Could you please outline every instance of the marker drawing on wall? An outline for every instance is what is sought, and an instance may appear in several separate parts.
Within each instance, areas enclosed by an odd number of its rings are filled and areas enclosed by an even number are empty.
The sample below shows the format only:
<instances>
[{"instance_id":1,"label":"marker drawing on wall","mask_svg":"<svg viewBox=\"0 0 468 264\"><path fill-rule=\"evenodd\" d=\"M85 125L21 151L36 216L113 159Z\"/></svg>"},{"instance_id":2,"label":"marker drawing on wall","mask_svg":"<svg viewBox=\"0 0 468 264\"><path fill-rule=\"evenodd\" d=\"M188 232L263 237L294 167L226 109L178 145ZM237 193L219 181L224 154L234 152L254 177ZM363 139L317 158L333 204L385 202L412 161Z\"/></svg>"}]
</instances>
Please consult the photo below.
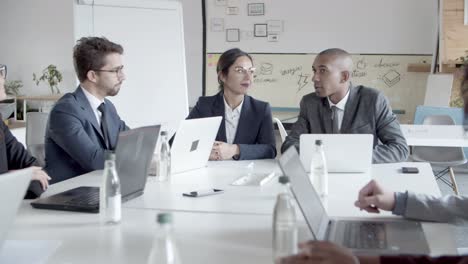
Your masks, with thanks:
<instances>
[{"instance_id":1,"label":"marker drawing on wall","mask_svg":"<svg viewBox=\"0 0 468 264\"><path fill-rule=\"evenodd\" d=\"M382 76L382 79L385 84L389 87L391 87L398 83L399 82L401 78L400 77L400 73L392 69L390 70Z\"/></svg>"},{"instance_id":2,"label":"marker drawing on wall","mask_svg":"<svg viewBox=\"0 0 468 264\"><path fill-rule=\"evenodd\" d=\"M241 31L241 39L244 40L252 40L254 38L253 33L253 31Z\"/></svg>"},{"instance_id":3,"label":"marker drawing on wall","mask_svg":"<svg viewBox=\"0 0 468 264\"><path fill-rule=\"evenodd\" d=\"M247 11L248 9L248 16L263 16L265 13L264 7L264 3L249 3L248 6Z\"/></svg>"},{"instance_id":4,"label":"marker drawing on wall","mask_svg":"<svg viewBox=\"0 0 468 264\"><path fill-rule=\"evenodd\" d=\"M224 19L222 18L212 18L211 21L211 31L214 32L220 32L224 31Z\"/></svg>"},{"instance_id":5,"label":"marker drawing on wall","mask_svg":"<svg viewBox=\"0 0 468 264\"><path fill-rule=\"evenodd\" d=\"M239 29L226 29L226 41L229 42L238 42L240 41L239 34Z\"/></svg>"},{"instance_id":6,"label":"marker drawing on wall","mask_svg":"<svg viewBox=\"0 0 468 264\"><path fill-rule=\"evenodd\" d=\"M299 79L297 83L298 85L297 93L299 93L309 82L310 75L309 74L305 74L301 73L299 75Z\"/></svg>"},{"instance_id":7,"label":"marker drawing on wall","mask_svg":"<svg viewBox=\"0 0 468 264\"><path fill-rule=\"evenodd\" d=\"M226 14L229 15L238 15L239 13L239 8L237 7L232 6L228 6L227 8L226 6Z\"/></svg>"},{"instance_id":8,"label":"marker drawing on wall","mask_svg":"<svg viewBox=\"0 0 468 264\"><path fill-rule=\"evenodd\" d=\"M260 70L259 74L262 75L271 75L273 72L274 67L273 64L269 63L261 63L260 68Z\"/></svg>"},{"instance_id":9,"label":"marker drawing on wall","mask_svg":"<svg viewBox=\"0 0 468 264\"><path fill-rule=\"evenodd\" d=\"M267 37L267 24L254 24L254 36L257 37Z\"/></svg>"},{"instance_id":10,"label":"marker drawing on wall","mask_svg":"<svg viewBox=\"0 0 468 264\"><path fill-rule=\"evenodd\" d=\"M268 34L268 38L267 38L269 42L278 42L279 40L279 35L277 34Z\"/></svg>"},{"instance_id":11,"label":"marker drawing on wall","mask_svg":"<svg viewBox=\"0 0 468 264\"><path fill-rule=\"evenodd\" d=\"M271 33L278 33L283 32L283 21L281 20L268 20L267 22L268 28L268 32Z\"/></svg>"},{"instance_id":12,"label":"marker drawing on wall","mask_svg":"<svg viewBox=\"0 0 468 264\"><path fill-rule=\"evenodd\" d=\"M227 4L227 0L215 0L215 5L220 6L226 6Z\"/></svg>"}]
</instances>

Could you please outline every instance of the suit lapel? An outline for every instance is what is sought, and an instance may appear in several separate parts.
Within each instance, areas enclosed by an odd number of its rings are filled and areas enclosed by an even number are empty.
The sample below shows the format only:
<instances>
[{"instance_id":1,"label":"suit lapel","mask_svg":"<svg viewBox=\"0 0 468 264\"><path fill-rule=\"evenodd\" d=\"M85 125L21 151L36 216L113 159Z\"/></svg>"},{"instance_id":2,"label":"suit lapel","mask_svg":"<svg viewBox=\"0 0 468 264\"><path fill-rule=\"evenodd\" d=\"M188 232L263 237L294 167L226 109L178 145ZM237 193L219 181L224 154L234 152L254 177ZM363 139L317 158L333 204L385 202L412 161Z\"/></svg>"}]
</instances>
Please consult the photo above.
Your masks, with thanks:
<instances>
[{"instance_id":1,"label":"suit lapel","mask_svg":"<svg viewBox=\"0 0 468 264\"><path fill-rule=\"evenodd\" d=\"M80 106L84 113L84 117L88 120L87 121L91 123L95 130L96 134L98 134L101 138L102 142L104 142L104 137L101 129L97 122L96 117L90 104L88 100L82 90L81 89L83 88L78 87L75 91L74 93L78 103L80 104Z\"/></svg>"},{"instance_id":2,"label":"suit lapel","mask_svg":"<svg viewBox=\"0 0 468 264\"><path fill-rule=\"evenodd\" d=\"M355 113L359 100L357 92L357 88L350 86L350 90L348 100L346 104L344 113L341 127L341 131L346 132L351 126L353 120L352 119Z\"/></svg>"},{"instance_id":3,"label":"suit lapel","mask_svg":"<svg viewBox=\"0 0 468 264\"><path fill-rule=\"evenodd\" d=\"M226 142L226 138L225 121L225 108L224 104L223 93L220 91L217 95L216 99L213 106L213 116L222 116L222 120L220 126L217 137L217 140L220 141Z\"/></svg>"},{"instance_id":4,"label":"suit lapel","mask_svg":"<svg viewBox=\"0 0 468 264\"><path fill-rule=\"evenodd\" d=\"M255 117L255 114L250 112L252 112L251 105L251 99L248 95L244 95L244 99L238 124L235 136L233 143L237 144L244 141L245 135L244 137L244 132L247 132L247 129L243 129L248 127L250 123L251 124L255 124L255 120L251 120Z\"/></svg>"}]
</instances>

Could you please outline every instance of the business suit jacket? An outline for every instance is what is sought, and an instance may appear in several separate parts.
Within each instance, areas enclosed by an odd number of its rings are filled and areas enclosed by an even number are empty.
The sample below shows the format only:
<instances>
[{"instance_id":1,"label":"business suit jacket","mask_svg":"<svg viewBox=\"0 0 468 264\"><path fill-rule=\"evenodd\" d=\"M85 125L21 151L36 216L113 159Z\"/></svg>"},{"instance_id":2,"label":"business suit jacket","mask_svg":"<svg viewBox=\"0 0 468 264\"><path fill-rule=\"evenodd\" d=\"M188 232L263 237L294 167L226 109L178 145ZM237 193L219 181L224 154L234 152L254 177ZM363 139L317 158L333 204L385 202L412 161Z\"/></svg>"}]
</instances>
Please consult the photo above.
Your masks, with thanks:
<instances>
[{"instance_id":1,"label":"business suit jacket","mask_svg":"<svg viewBox=\"0 0 468 264\"><path fill-rule=\"evenodd\" d=\"M75 92L65 94L55 105L50 114L47 126L45 140L45 152L46 170L52 179L51 183L59 182L94 170L103 169L104 165L104 154L106 146L102 132L92 108L80 87L78 87ZM109 100L105 99L110 148L114 149L116 145L119 132L129 129L120 118L114 106Z\"/></svg>"},{"instance_id":2,"label":"business suit jacket","mask_svg":"<svg viewBox=\"0 0 468 264\"><path fill-rule=\"evenodd\" d=\"M274 138L272 119L270 105L266 102L260 101L253 98L245 94L236 134L233 143L239 145L240 153L239 159L249 160L254 159L267 159L276 157L275 136ZM225 115L225 106L222 92L212 96L200 97L197 103L190 113L187 119L202 118L206 117L221 116L223 117L220 127L217 134L216 140L226 142Z\"/></svg>"},{"instance_id":3,"label":"business suit jacket","mask_svg":"<svg viewBox=\"0 0 468 264\"><path fill-rule=\"evenodd\" d=\"M468 222L468 197L464 196L448 195L441 197L436 197L428 195L415 193L406 191L406 193L397 193L397 197L402 196L404 205L402 212L393 212L396 214L402 215L407 218L419 220L449 223L464 223ZM396 207L395 210L399 211Z\"/></svg>"},{"instance_id":4,"label":"business suit jacket","mask_svg":"<svg viewBox=\"0 0 468 264\"><path fill-rule=\"evenodd\" d=\"M374 138L373 163L382 163L401 162L407 159L409 150L405 139L402 134L398 121L392 111L388 101L382 93L376 90L362 86L351 87L349 96L345 108L340 132L344 134L373 134ZM327 98L320 98L314 92L303 97L300 104L300 113L297 121L293 126L291 131L282 146L282 152L286 151L289 147L294 145L299 151L299 138L301 134L311 133L312 134L325 134L332 133L332 115Z\"/></svg>"},{"instance_id":5,"label":"business suit jacket","mask_svg":"<svg viewBox=\"0 0 468 264\"><path fill-rule=\"evenodd\" d=\"M3 121L0 121L0 174L6 173L10 170L16 170L26 168L32 166L38 166L36 159L29 154L21 143L18 142L9 129L4 123ZM42 194L43 190L38 180L35 180L30 182L25 198L36 198ZM1 115L0 120L2 120Z\"/></svg>"}]
</instances>

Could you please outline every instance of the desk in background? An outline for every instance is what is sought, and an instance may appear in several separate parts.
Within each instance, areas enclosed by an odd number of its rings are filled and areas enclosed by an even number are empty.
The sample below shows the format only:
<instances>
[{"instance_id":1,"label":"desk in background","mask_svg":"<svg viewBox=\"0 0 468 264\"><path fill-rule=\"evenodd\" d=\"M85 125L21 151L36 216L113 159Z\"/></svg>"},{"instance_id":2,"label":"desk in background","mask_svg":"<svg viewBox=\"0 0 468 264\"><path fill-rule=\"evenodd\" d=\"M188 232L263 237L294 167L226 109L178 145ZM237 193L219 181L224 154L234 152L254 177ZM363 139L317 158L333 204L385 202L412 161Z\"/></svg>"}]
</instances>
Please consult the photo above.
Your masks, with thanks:
<instances>
[{"instance_id":1,"label":"desk in background","mask_svg":"<svg viewBox=\"0 0 468 264\"><path fill-rule=\"evenodd\" d=\"M23 100L23 120L26 121L27 104L27 100L28 101L49 102L47 101L55 102L60 99L63 95L64 94L52 94L52 95L32 96L20 96L16 97L15 102L17 103L18 100ZM17 119L17 114L15 110L14 118ZM40 109L41 113L42 111L42 105Z\"/></svg>"},{"instance_id":2,"label":"desk in background","mask_svg":"<svg viewBox=\"0 0 468 264\"><path fill-rule=\"evenodd\" d=\"M426 146L449 147L468 147L468 137L465 136L465 132L463 126L459 125L401 125L401 129L404 136L409 146Z\"/></svg>"}]
</instances>

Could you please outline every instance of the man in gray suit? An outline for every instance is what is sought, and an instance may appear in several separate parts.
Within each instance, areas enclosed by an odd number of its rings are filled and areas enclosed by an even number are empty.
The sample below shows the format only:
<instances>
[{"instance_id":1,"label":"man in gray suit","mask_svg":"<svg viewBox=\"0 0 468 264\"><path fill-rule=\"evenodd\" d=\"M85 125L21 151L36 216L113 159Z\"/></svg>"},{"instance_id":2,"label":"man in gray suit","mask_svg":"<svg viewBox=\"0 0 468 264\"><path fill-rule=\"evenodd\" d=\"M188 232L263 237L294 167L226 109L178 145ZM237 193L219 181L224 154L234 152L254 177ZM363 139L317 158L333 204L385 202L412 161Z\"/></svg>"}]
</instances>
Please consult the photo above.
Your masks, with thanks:
<instances>
[{"instance_id":1,"label":"man in gray suit","mask_svg":"<svg viewBox=\"0 0 468 264\"><path fill-rule=\"evenodd\" d=\"M323 51L316 56L312 69L314 74L312 79L314 83L315 92L304 96L300 103L300 113L296 122L281 148L282 152L294 145L299 151L299 141L300 135L305 133L322 134L342 133L351 134L374 134L373 163L380 163L401 162L407 159L409 150L398 123L385 96L377 90L362 86L351 86L351 76L353 64L351 57L346 51L334 48Z\"/></svg>"},{"instance_id":2,"label":"man in gray suit","mask_svg":"<svg viewBox=\"0 0 468 264\"><path fill-rule=\"evenodd\" d=\"M73 57L75 68L80 84L74 92L65 94L56 104L50 114L47 127L45 141L45 153L46 165L45 169L52 178L51 183L59 182L94 170L103 169L104 165L104 150L113 150L116 145L119 132L129 129L120 118L114 106L106 97L117 95L125 78L122 61L123 47L104 38L91 37L80 39L74 49Z\"/></svg>"}]
</instances>

